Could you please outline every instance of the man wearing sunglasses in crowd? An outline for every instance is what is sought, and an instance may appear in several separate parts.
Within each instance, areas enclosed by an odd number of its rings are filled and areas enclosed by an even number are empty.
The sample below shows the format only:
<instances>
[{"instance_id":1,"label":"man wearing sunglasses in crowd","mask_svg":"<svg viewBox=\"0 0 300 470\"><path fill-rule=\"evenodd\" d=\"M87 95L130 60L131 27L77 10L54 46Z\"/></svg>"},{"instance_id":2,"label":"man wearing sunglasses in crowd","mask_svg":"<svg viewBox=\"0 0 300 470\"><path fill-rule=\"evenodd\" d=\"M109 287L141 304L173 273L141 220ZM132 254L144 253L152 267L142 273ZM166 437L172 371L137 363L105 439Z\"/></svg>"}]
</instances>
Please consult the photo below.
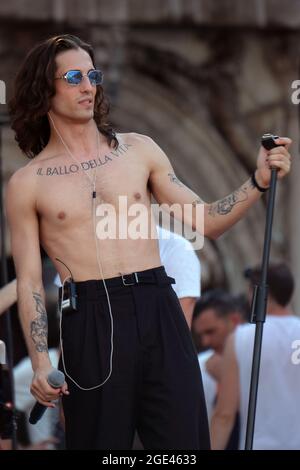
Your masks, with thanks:
<instances>
[{"instance_id":1,"label":"man wearing sunglasses in crowd","mask_svg":"<svg viewBox=\"0 0 300 470\"><path fill-rule=\"evenodd\" d=\"M37 401L48 407L56 406L51 401L62 395L66 426L66 445L68 449L130 449L136 428L145 449L208 449L210 445L204 397L197 355L188 327L172 285L174 280L167 275L159 257L157 240L151 229L151 196L166 207L176 203L180 207L187 203L191 209L183 222L207 237L216 238L240 219L270 185L270 166L277 168L279 178L284 177L290 170L289 138L277 139L278 147L268 152L262 148L258 152L257 166L251 178L232 194L219 201L207 205L177 178L167 156L151 138L134 133L116 133L108 122L108 106L102 87L102 72L96 68L92 47L70 34L47 39L30 51L17 75L14 96L10 105L13 127L19 147L31 160L26 166L18 170L9 181L7 195L7 210L12 238L12 250L17 272L19 311L34 371L31 390ZM59 366L66 376L66 382L58 389L52 388L46 380L52 368L47 351L47 318L41 274L40 243L50 257L67 289L61 302L61 316L62 354ZM125 197L128 209L137 204L145 209L143 214L149 223L147 236L136 237L122 231L121 215L133 219L120 203L120 196ZM120 229L116 235L104 237L103 208L108 206L116 211L107 216L106 224ZM183 211L175 212L179 220ZM205 225L199 216L203 212Z\"/></svg>"}]
</instances>

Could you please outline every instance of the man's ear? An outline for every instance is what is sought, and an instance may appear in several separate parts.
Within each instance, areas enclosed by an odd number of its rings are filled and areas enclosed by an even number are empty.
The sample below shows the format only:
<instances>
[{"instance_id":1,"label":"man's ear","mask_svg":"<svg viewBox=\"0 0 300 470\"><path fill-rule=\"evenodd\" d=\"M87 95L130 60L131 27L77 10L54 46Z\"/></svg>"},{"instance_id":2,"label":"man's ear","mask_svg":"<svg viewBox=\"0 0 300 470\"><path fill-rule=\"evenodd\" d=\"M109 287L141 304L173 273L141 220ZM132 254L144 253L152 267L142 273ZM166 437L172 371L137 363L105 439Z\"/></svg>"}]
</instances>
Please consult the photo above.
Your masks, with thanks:
<instances>
[{"instance_id":1,"label":"man's ear","mask_svg":"<svg viewBox=\"0 0 300 470\"><path fill-rule=\"evenodd\" d=\"M240 313L236 312L232 312L230 315L230 321L231 321L234 328L242 323L242 319Z\"/></svg>"}]
</instances>

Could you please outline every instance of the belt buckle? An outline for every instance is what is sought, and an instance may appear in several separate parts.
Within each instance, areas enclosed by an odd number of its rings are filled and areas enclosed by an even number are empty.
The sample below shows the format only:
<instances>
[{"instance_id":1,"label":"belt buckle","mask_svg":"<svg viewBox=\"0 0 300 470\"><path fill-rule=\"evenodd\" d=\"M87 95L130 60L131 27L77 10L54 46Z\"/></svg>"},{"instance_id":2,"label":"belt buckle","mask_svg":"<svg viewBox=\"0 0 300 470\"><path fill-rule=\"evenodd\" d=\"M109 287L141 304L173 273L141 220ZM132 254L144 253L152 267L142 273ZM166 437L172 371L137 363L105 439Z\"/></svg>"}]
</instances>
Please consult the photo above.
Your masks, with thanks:
<instances>
[{"instance_id":1,"label":"belt buckle","mask_svg":"<svg viewBox=\"0 0 300 470\"><path fill-rule=\"evenodd\" d=\"M124 286L129 286L133 285L138 284L139 280L138 281L138 276L136 272L129 274L121 274L122 280ZM125 276L130 276L134 275L135 281L136 282L126 282Z\"/></svg>"}]
</instances>

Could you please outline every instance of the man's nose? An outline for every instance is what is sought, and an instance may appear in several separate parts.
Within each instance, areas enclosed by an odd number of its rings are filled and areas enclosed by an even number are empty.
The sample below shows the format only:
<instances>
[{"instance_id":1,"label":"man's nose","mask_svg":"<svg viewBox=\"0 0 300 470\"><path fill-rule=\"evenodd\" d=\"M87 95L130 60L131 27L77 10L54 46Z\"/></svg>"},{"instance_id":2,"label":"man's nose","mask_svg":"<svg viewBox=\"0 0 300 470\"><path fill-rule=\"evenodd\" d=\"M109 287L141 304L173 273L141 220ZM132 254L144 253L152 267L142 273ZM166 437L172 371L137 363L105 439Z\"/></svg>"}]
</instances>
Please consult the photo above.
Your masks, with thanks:
<instances>
[{"instance_id":1,"label":"man's nose","mask_svg":"<svg viewBox=\"0 0 300 470\"><path fill-rule=\"evenodd\" d=\"M80 87L81 91L85 91L87 90L89 91L93 89L93 86L90 81L88 77L89 76L83 76L82 80L80 84Z\"/></svg>"}]
</instances>

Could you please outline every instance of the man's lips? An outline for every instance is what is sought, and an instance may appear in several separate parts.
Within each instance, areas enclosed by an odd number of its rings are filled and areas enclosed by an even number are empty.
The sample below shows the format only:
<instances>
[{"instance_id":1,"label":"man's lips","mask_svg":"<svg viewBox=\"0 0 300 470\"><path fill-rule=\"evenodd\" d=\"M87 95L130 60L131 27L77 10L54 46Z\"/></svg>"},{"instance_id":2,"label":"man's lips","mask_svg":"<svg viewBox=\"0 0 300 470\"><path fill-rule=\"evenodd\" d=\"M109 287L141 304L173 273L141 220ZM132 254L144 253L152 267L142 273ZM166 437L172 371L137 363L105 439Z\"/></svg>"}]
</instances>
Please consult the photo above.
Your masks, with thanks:
<instances>
[{"instance_id":1,"label":"man's lips","mask_svg":"<svg viewBox=\"0 0 300 470\"><path fill-rule=\"evenodd\" d=\"M78 103L81 105L89 105L93 104L93 99L91 98L83 98L85 99L81 99Z\"/></svg>"}]
</instances>

